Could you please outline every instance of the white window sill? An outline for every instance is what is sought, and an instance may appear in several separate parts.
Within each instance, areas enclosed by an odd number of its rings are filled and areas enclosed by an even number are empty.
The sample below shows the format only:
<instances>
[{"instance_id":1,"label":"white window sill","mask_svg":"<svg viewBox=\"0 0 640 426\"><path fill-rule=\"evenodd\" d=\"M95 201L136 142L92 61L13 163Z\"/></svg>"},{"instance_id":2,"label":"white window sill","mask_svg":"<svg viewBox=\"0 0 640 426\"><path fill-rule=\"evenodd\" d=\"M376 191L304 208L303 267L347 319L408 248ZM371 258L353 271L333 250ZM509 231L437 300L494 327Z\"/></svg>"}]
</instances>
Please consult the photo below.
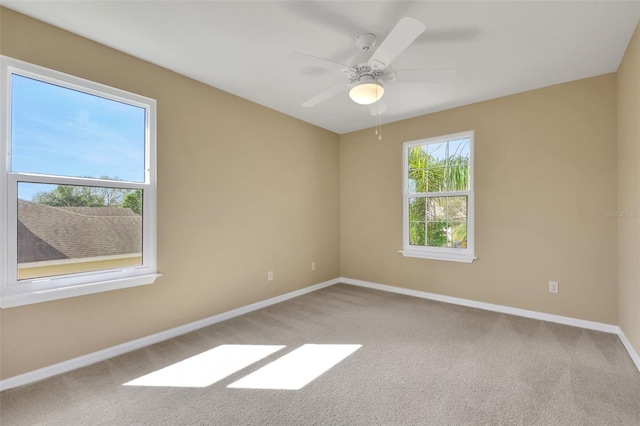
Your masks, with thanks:
<instances>
[{"instance_id":1,"label":"white window sill","mask_svg":"<svg viewBox=\"0 0 640 426\"><path fill-rule=\"evenodd\" d=\"M7 288L5 287L0 298L0 308L4 309L14 307L44 302L79 296L108 291L151 284L163 274L155 273L151 274L108 280L79 285L27 292L11 292L12 287L19 288L19 285Z\"/></svg>"},{"instance_id":2,"label":"white window sill","mask_svg":"<svg viewBox=\"0 0 640 426\"><path fill-rule=\"evenodd\" d=\"M445 250L456 250L454 249L443 249L442 253L439 250L438 252L418 250L400 250L399 252L405 257L409 257L426 259L439 260L459 262L466 263L472 263L476 258L473 254L469 253L463 253L449 252Z\"/></svg>"}]
</instances>

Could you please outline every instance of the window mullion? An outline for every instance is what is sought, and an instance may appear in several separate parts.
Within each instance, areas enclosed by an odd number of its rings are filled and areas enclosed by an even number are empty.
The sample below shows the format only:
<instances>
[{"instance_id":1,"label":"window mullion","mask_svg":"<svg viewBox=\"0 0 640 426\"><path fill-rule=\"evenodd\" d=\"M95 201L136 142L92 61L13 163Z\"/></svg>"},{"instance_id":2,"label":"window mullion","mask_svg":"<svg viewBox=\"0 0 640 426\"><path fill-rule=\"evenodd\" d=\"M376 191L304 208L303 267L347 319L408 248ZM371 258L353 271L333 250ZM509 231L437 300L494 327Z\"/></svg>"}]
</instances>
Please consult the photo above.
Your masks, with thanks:
<instances>
[{"instance_id":1,"label":"window mullion","mask_svg":"<svg viewBox=\"0 0 640 426\"><path fill-rule=\"evenodd\" d=\"M149 187L149 183L139 182L97 179L91 178L71 177L39 174L15 172L8 173L10 183L22 182L65 185L73 185L131 189L144 189Z\"/></svg>"},{"instance_id":2,"label":"window mullion","mask_svg":"<svg viewBox=\"0 0 640 426\"><path fill-rule=\"evenodd\" d=\"M450 192L434 192L412 193L408 193L407 196L410 197L442 197L465 196L469 196L470 191L454 191Z\"/></svg>"}]
</instances>

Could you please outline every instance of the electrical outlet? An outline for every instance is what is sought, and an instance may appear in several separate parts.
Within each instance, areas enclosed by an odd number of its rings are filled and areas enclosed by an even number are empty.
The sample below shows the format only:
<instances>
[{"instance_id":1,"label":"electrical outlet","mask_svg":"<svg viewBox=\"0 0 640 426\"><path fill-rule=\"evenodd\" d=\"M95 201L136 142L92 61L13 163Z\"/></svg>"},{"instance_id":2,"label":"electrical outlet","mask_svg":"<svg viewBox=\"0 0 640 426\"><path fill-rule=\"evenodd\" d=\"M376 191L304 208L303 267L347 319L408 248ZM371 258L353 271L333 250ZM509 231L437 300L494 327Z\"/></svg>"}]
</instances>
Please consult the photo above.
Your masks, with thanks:
<instances>
[{"instance_id":1,"label":"electrical outlet","mask_svg":"<svg viewBox=\"0 0 640 426\"><path fill-rule=\"evenodd\" d=\"M268 271L267 278L268 281L273 281L274 277L274 272L272 271Z\"/></svg>"},{"instance_id":2,"label":"electrical outlet","mask_svg":"<svg viewBox=\"0 0 640 426\"><path fill-rule=\"evenodd\" d=\"M550 281L549 284L549 292L552 293L558 293L559 291L559 283L555 281Z\"/></svg>"},{"instance_id":3,"label":"electrical outlet","mask_svg":"<svg viewBox=\"0 0 640 426\"><path fill-rule=\"evenodd\" d=\"M311 264L311 270L314 271L316 270L316 263L314 260Z\"/></svg>"}]
</instances>

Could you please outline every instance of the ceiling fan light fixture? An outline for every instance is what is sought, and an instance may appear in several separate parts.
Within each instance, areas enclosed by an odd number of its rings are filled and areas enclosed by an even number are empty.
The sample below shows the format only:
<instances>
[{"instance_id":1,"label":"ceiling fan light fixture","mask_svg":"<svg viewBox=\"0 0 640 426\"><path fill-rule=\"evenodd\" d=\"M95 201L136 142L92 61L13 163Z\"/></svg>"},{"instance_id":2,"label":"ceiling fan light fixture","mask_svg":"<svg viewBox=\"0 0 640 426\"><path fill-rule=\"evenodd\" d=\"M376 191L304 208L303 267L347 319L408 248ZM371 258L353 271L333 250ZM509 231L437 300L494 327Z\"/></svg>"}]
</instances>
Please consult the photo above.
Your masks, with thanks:
<instances>
[{"instance_id":1,"label":"ceiling fan light fixture","mask_svg":"<svg viewBox=\"0 0 640 426\"><path fill-rule=\"evenodd\" d=\"M355 102L362 105L366 105L371 104L381 99L384 93L384 89L381 82L377 81L367 81L353 87L349 93L349 97Z\"/></svg>"}]
</instances>

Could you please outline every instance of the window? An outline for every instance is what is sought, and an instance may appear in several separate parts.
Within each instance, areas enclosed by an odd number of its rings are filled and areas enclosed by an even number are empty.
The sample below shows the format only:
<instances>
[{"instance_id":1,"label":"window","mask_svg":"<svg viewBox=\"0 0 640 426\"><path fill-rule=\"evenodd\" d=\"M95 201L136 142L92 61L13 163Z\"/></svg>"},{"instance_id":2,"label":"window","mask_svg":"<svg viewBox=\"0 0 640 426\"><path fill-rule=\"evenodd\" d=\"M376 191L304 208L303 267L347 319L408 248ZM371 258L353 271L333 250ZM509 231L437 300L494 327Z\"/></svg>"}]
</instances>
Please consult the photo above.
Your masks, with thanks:
<instances>
[{"instance_id":1,"label":"window","mask_svg":"<svg viewBox=\"0 0 640 426\"><path fill-rule=\"evenodd\" d=\"M6 57L0 56L1 90L0 146L4 159L0 166L0 307L4 308L151 283L157 278L156 262L155 101L151 99Z\"/></svg>"},{"instance_id":2,"label":"window","mask_svg":"<svg viewBox=\"0 0 640 426\"><path fill-rule=\"evenodd\" d=\"M473 236L474 223L473 218L473 131L403 143L403 173L404 185L403 208L403 248L401 252L404 256L471 263L474 259Z\"/></svg>"}]
</instances>

